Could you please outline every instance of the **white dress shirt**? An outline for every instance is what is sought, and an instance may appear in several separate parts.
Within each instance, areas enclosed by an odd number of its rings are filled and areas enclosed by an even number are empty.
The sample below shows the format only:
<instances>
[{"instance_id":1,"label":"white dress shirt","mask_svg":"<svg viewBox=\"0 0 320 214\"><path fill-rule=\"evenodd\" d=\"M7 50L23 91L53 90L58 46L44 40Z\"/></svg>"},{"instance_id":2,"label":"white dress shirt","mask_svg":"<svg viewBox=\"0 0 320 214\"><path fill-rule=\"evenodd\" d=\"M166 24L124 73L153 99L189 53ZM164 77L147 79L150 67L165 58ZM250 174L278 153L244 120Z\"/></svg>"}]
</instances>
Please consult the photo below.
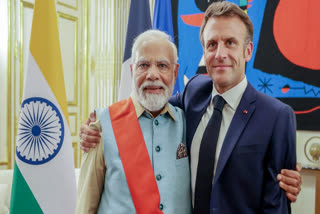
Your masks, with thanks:
<instances>
[{"instance_id":1,"label":"white dress shirt","mask_svg":"<svg viewBox=\"0 0 320 214\"><path fill-rule=\"evenodd\" d=\"M216 149L214 169L214 176L215 174L216 168L219 158L220 153L223 143L225 137L233 117L248 83L246 77L242 81L232 88L222 94L218 93L214 86L212 92L212 98L197 128L192 141L191 150L191 171L192 193L192 201L194 205L195 182L196 183L197 170L199 157L199 153L201 141L206 127L213 113L214 108L213 101L212 101L215 95L219 95L223 97L226 102L222 112L222 118L220 130Z\"/></svg>"}]
</instances>

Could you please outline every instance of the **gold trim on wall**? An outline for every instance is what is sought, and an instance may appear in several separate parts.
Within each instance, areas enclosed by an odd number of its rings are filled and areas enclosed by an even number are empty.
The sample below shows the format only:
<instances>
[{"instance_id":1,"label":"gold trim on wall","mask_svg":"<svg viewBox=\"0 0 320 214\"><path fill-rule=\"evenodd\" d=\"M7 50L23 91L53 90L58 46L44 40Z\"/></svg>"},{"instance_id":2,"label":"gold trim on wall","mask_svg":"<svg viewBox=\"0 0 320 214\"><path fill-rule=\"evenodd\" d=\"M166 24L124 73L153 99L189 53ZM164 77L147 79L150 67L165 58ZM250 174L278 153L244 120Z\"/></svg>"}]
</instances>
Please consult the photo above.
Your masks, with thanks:
<instances>
[{"instance_id":1,"label":"gold trim on wall","mask_svg":"<svg viewBox=\"0 0 320 214\"><path fill-rule=\"evenodd\" d=\"M0 162L0 166L5 165L7 166L7 170L8 168L9 162L8 161L6 162Z\"/></svg>"},{"instance_id":2,"label":"gold trim on wall","mask_svg":"<svg viewBox=\"0 0 320 214\"><path fill-rule=\"evenodd\" d=\"M112 82L114 90L113 89L112 103L115 103L117 99L118 96L117 95L118 93L117 92L118 90L116 89L117 85L116 82L118 70L118 45L115 41L115 43L113 52L114 51L113 57L114 55L113 62L113 80ZM116 20L117 16L119 17L117 13L118 13L118 11L120 16L120 11L116 8L121 8L119 7L118 6L119 2L117 1L115 1L113 11L115 11L114 21L115 23L113 33L113 38L117 38L118 31L119 25L117 25L117 21Z\"/></svg>"},{"instance_id":3,"label":"gold trim on wall","mask_svg":"<svg viewBox=\"0 0 320 214\"><path fill-rule=\"evenodd\" d=\"M81 117L80 120L80 124L82 124L87 118L89 113L88 110L88 93L89 85L88 78L89 68L88 64L89 48L89 44L88 46L89 40L88 26L89 20L89 5L88 0L84 0L83 12L84 16L83 21L83 25L84 30L82 43L83 47L82 46L84 63L81 70L83 75L82 82L84 90L83 91L83 96L80 96L81 102L80 109L80 113Z\"/></svg>"},{"instance_id":4,"label":"gold trim on wall","mask_svg":"<svg viewBox=\"0 0 320 214\"><path fill-rule=\"evenodd\" d=\"M34 9L34 4L28 2L22 1L20 3L20 19L21 17L20 26L20 57L19 61L20 67L20 78L19 76L20 88L19 101L21 104L22 100L23 90L24 64L24 30L24 8L27 8Z\"/></svg>"},{"instance_id":5,"label":"gold trim on wall","mask_svg":"<svg viewBox=\"0 0 320 214\"><path fill-rule=\"evenodd\" d=\"M11 26L11 1L8 1L8 9L7 7L8 13L8 42L7 61L7 95L8 93L7 100L7 113L6 111L7 117L7 164L7 169L11 169L11 161L12 163L11 156L11 129L11 112L12 114L11 107L11 93L12 95L11 90L11 39L12 35ZM1 166L1 162L0 164Z\"/></svg>"},{"instance_id":6,"label":"gold trim on wall","mask_svg":"<svg viewBox=\"0 0 320 214\"><path fill-rule=\"evenodd\" d=\"M79 167L78 160L78 149L79 147L77 142L73 142L72 145L74 157L74 167L77 168Z\"/></svg>"},{"instance_id":7,"label":"gold trim on wall","mask_svg":"<svg viewBox=\"0 0 320 214\"><path fill-rule=\"evenodd\" d=\"M75 56L74 63L74 69L75 67L74 76L74 100L70 101L67 100L67 104L70 106L77 106L78 104L78 92L77 94L78 86L78 18L74 16L60 12L57 12L58 19L61 18L75 22L75 43L74 58Z\"/></svg>"},{"instance_id":8,"label":"gold trim on wall","mask_svg":"<svg viewBox=\"0 0 320 214\"><path fill-rule=\"evenodd\" d=\"M83 19L81 19L82 23L83 31L81 45L82 55L83 59L81 65L80 64L81 68L82 75L81 84L84 86L81 89L82 96L80 96L80 116L79 125L83 124L86 120L88 116L89 112L88 111L88 99L89 81L88 83L89 68L88 64L89 58L89 34L88 30L89 16L89 5L88 0L83 0L83 8L82 6ZM79 156L79 164L75 166L80 167L82 154L81 150L80 149Z\"/></svg>"},{"instance_id":9,"label":"gold trim on wall","mask_svg":"<svg viewBox=\"0 0 320 214\"><path fill-rule=\"evenodd\" d=\"M19 62L19 73L20 71L19 80L20 87L19 94L19 103L21 103L22 102L23 88L24 66L24 40L24 12L24 8L28 8L32 9L34 8L34 4L28 2L22 1L20 3L20 19L21 17L20 24L20 43L19 52L20 50L19 57L20 55ZM15 110L14 113L14 131L13 136L17 136L17 127L19 115L15 115L16 111ZM13 84L14 92L14 97L17 97L15 84ZM14 99L14 109L16 110L16 99ZM15 81L17 77L16 72L14 72L14 81ZM19 41L15 40L15 45L17 45ZM16 144L15 140L13 143L15 149ZM16 60L13 61L16 63Z\"/></svg>"},{"instance_id":10,"label":"gold trim on wall","mask_svg":"<svg viewBox=\"0 0 320 214\"><path fill-rule=\"evenodd\" d=\"M76 6L71 5L66 3L62 1L57 1L57 5L58 4L62 6L76 10L78 9L78 0L74 0L76 1Z\"/></svg>"},{"instance_id":11,"label":"gold trim on wall","mask_svg":"<svg viewBox=\"0 0 320 214\"><path fill-rule=\"evenodd\" d=\"M69 115L69 124L70 128L69 126L70 130L71 136L76 136L77 135L78 123L78 114L74 112L68 113ZM75 118L75 132L71 132L70 120L70 116L74 116Z\"/></svg>"}]
</instances>

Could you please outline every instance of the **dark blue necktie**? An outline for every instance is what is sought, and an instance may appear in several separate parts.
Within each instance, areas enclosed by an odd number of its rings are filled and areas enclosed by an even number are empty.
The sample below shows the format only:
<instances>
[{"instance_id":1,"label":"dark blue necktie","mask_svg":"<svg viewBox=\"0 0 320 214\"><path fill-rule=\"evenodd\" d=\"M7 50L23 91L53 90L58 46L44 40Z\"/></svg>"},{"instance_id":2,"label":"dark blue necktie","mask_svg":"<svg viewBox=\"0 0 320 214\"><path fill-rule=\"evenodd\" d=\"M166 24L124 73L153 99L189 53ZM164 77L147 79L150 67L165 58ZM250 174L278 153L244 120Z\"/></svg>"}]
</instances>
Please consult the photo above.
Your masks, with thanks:
<instances>
[{"instance_id":1,"label":"dark blue necktie","mask_svg":"<svg viewBox=\"0 0 320 214\"><path fill-rule=\"evenodd\" d=\"M225 104L225 100L220 96L216 95L213 100L214 106L214 111L212 115L204 132L201 142L199 154L199 158L197 172L195 189L194 208L194 214L210 214L210 199L212 187L213 177L214 164L215 160L216 147L219 134L222 117L222 111Z\"/></svg>"}]
</instances>

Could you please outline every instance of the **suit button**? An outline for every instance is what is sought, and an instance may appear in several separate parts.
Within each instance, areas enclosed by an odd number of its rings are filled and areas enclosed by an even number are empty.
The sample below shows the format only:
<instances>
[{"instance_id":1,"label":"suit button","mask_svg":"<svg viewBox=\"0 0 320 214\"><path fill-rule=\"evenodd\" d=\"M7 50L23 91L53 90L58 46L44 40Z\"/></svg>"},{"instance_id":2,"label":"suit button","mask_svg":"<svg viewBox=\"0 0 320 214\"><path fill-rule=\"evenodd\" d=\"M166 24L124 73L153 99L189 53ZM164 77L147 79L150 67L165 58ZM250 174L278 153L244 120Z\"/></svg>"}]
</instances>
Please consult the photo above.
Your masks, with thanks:
<instances>
[{"instance_id":1,"label":"suit button","mask_svg":"<svg viewBox=\"0 0 320 214\"><path fill-rule=\"evenodd\" d=\"M160 181L162 177L159 173L156 177L157 180Z\"/></svg>"},{"instance_id":2,"label":"suit button","mask_svg":"<svg viewBox=\"0 0 320 214\"><path fill-rule=\"evenodd\" d=\"M156 152L160 152L161 149L160 146L156 146L155 150Z\"/></svg>"},{"instance_id":3,"label":"suit button","mask_svg":"<svg viewBox=\"0 0 320 214\"><path fill-rule=\"evenodd\" d=\"M159 207L160 210L163 210L164 207L163 204L160 204Z\"/></svg>"},{"instance_id":4,"label":"suit button","mask_svg":"<svg viewBox=\"0 0 320 214\"><path fill-rule=\"evenodd\" d=\"M155 120L155 124L157 127L159 123L158 120Z\"/></svg>"}]
</instances>

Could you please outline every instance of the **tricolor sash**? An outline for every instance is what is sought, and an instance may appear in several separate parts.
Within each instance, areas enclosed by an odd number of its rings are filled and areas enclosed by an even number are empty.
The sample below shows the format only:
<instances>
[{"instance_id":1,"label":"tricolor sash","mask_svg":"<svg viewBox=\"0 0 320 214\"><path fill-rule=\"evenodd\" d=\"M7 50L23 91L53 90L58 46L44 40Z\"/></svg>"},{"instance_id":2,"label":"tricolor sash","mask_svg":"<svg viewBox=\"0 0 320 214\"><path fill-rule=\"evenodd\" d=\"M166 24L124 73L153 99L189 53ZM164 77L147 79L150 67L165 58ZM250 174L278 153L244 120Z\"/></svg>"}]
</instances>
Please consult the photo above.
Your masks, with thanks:
<instances>
[{"instance_id":1,"label":"tricolor sash","mask_svg":"<svg viewBox=\"0 0 320 214\"><path fill-rule=\"evenodd\" d=\"M110 117L112 126L125 174L129 189L137 214L163 214L159 208L160 200L160 196L151 162L139 123L133 103L131 98L128 98L112 105L109 108ZM128 127L130 128L123 128Z\"/></svg>"}]
</instances>

